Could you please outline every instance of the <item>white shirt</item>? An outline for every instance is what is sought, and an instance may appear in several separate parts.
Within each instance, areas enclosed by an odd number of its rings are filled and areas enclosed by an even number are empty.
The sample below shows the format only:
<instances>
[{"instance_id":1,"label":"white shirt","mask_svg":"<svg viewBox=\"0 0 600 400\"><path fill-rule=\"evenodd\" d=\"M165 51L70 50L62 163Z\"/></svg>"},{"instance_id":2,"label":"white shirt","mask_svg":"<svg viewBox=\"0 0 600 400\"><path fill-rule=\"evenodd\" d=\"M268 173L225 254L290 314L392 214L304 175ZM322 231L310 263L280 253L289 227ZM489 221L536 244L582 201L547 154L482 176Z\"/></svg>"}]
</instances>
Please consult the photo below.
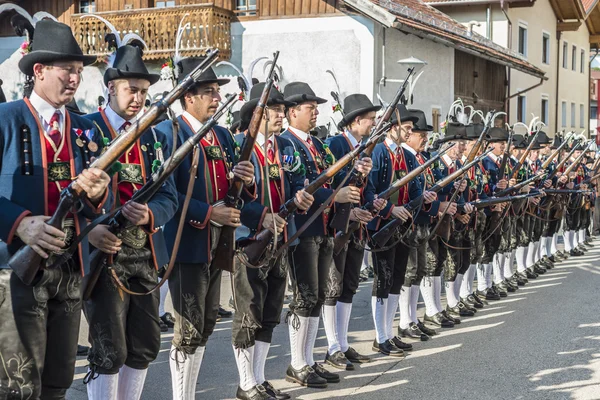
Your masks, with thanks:
<instances>
[{"instance_id":1,"label":"white shirt","mask_svg":"<svg viewBox=\"0 0 600 400\"><path fill-rule=\"evenodd\" d=\"M203 124L199 121L187 111L183 111L183 117L190 123L192 131L195 133L196 132L201 128L202 128Z\"/></svg>"},{"instance_id":2,"label":"white shirt","mask_svg":"<svg viewBox=\"0 0 600 400\"><path fill-rule=\"evenodd\" d=\"M387 144L391 151L395 153L398 146L394 141L389 138L386 138L385 141L386 145Z\"/></svg>"},{"instance_id":3,"label":"white shirt","mask_svg":"<svg viewBox=\"0 0 600 400\"><path fill-rule=\"evenodd\" d=\"M309 136L309 134L293 127L289 126L288 129L301 139L306 142Z\"/></svg>"},{"instance_id":4,"label":"white shirt","mask_svg":"<svg viewBox=\"0 0 600 400\"><path fill-rule=\"evenodd\" d=\"M42 124L43 129L48 132L50 128L50 120L57 110L60 112L59 123L59 129L63 134L64 130L64 125L66 108L63 106L58 109L55 108L43 99L33 90L29 98L30 103L37 112Z\"/></svg>"},{"instance_id":5,"label":"white shirt","mask_svg":"<svg viewBox=\"0 0 600 400\"><path fill-rule=\"evenodd\" d=\"M258 144L261 148L264 147L265 140L265 136L263 133L259 132L258 133L256 139L256 144ZM269 141L272 145L274 140L272 134L269 140Z\"/></svg>"},{"instance_id":6,"label":"white shirt","mask_svg":"<svg viewBox=\"0 0 600 400\"><path fill-rule=\"evenodd\" d=\"M360 144L352 134L346 130L343 133L345 136L350 142L353 149L357 148L359 145Z\"/></svg>"},{"instance_id":7,"label":"white shirt","mask_svg":"<svg viewBox=\"0 0 600 400\"><path fill-rule=\"evenodd\" d=\"M135 123L136 117L129 120L125 120L120 116L108 105L103 109L109 122L114 131L119 135L121 128L125 122L129 122L131 124Z\"/></svg>"},{"instance_id":8,"label":"white shirt","mask_svg":"<svg viewBox=\"0 0 600 400\"><path fill-rule=\"evenodd\" d=\"M454 166L454 162L447 154L443 154L445 155L442 155L442 159L448 167L450 167Z\"/></svg>"},{"instance_id":9,"label":"white shirt","mask_svg":"<svg viewBox=\"0 0 600 400\"><path fill-rule=\"evenodd\" d=\"M401 144L402 148L403 148L409 151L409 152L415 156L417 155L417 152L412 148L405 143L403 143Z\"/></svg>"},{"instance_id":10,"label":"white shirt","mask_svg":"<svg viewBox=\"0 0 600 400\"><path fill-rule=\"evenodd\" d=\"M491 153L488 153L488 157L489 157L495 162L497 162L499 158L499 156L496 156L493 152L489 152Z\"/></svg>"}]
</instances>

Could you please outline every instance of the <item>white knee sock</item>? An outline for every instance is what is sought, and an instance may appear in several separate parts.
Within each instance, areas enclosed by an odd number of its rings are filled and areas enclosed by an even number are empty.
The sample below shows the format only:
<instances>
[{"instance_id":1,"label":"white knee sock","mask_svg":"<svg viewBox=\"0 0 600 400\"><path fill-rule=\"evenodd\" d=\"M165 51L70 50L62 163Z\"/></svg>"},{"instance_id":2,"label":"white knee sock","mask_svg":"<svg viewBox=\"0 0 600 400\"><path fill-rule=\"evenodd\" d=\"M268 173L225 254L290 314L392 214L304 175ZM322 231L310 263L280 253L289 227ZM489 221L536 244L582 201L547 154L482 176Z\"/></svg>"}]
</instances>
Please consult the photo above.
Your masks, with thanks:
<instances>
[{"instance_id":1,"label":"white knee sock","mask_svg":"<svg viewBox=\"0 0 600 400\"><path fill-rule=\"evenodd\" d=\"M163 316L165 313L165 303L169 288L168 285L168 280L160 289L160 293L159 312L159 316Z\"/></svg>"},{"instance_id":2,"label":"white knee sock","mask_svg":"<svg viewBox=\"0 0 600 400\"><path fill-rule=\"evenodd\" d=\"M346 303L338 301L336 306L337 324L337 329L338 339L340 346L341 351L345 352L349 349L348 338L349 323L351 315L352 307L352 303Z\"/></svg>"},{"instance_id":3,"label":"white knee sock","mask_svg":"<svg viewBox=\"0 0 600 400\"><path fill-rule=\"evenodd\" d=\"M398 309L400 294L391 294L391 292L388 296L386 310L386 339L391 339L395 336L393 332L394 320L396 313Z\"/></svg>"},{"instance_id":4,"label":"white knee sock","mask_svg":"<svg viewBox=\"0 0 600 400\"><path fill-rule=\"evenodd\" d=\"M552 238L550 237L542 237L541 240L541 246L540 250L542 258L543 257L545 256L550 257L551 255L551 244Z\"/></svg>"},{"instance_id":5,"label":"white knee sock","mask_svg":"<svg viewBox=\"0 0 600 400\"><path fill-rule=\"evenodd\" d=\"M196 385L205 350L204 346L197 348L195 354L188 354L184 355L172 345L169 358L171 376L172 380L173 398L183 400L195 400Z\"/></svg>"},{"instance_id":6,"label":"white knee sock","mask_svg":"<svg viewBox=\"0 0 600 400\"><path fill-rule=\"evenodd\" d=\"M436 308L439 312L443 310L441 303L441 293L442 287L441 276L434 276L433 278L434 292L434 297Z\"/></svg>"},{"instance_id":7,"label":"white knee sock","mask_svg":"<svg viewBox=\"0 0 600 400\"><path fill-rule=\"evenodd\" d=\"M513 274L512 267L514 258L513 257L514 252L513 252L505 254L504 260L503 273L505 279L507 279L511 278Z\"/></svg>"},{"instance_id":8,"label":"white knee sock","mask_svg":"<svg viewBox=\"0 0 600 400\"><path fill-rule=\"evenodd\" d=\"M337 323L336 306L334 305L323 305L322 310L322 316L328 343L328 353L331 355L338 351L341 351L340 347L336 328Z\"/></svg>"},{"instance_id":9,"label":"white knee sock","mask_svg":"<svg viewBox=\"0 0 600 400\"><path fill-rule=\"evenodd\" d=\"M493 280L495 284L498 284L502 282L504 278L503 277L503 270L504 258L505 258L503 254L496 254L493 259L493 276L494 274Z\"/></svg>"},{"instance_id":10,"label":"white knee sock","mask_svg":"<svg viewBox=\"0 0 600 400\"><path fill-rule=\"evenodd\" d=\"M456 301L460 301L460 291L463 279L464 279L464 274L457 274L454 282L453 289L454 297L458 300Z\"/></svg>"},{"instance_id":11,"label":"white knee sock","mask_svg":"<svg viewBox=\"0 0 600 400\"><path fill-rule=\"evenodd\" d=\"M148 369L134 369L124 365L119 372L118 394L117 399L120 400L140 400L144 385Z\"/></svg>"},{"instance_id":12,"label":"white knee sock","mask_svg":"<svg viewBox=\"0 0 600 400\"><path fill-rule=\"evenodd\" d=\"M540 241L536 241L538 242L534 242L534 263L536 263L540 261L541 260L540 251Z\"/></svg>"},{"instance_id":13,"label":"white knee sock","mask_svg":"<svg viewBox=\"0 0 600 400\"><path fill-rule=\"evenodd\" d=\"M309 323L309 318L298 316L299 321L297 330L292 325L292 321L296 316L291 317L289 320L288 325L291 353L291 364L294 369L299 370L306 366L307 362L305 356L305 348Z\"/></svg>"},{"instance_id":14,"label":"white knee sock","mask_svg":"<svg viewBox=\"0 0 600 400\"><path fill-rule=\"evenodd\" d=\"M573 249L570 235L570 231L565 231L563 232L564 248L566 252L568 252Z\"/></svg>"},{"instance_id":15,"label":"white knee sock","mask_svg":"<svg viewBox=\"0 0 600 400\"><path fill-rule=\"evenodd\" d=\"M526 269L526 264L527 248L525 247L519 247L516 249L515 256L517 264L517 271L520 272L524 272Z\"/></svg>"},{"instance_id":16,"label":"white knee sock","mask_svg":"<svg viewBox=\"0 0 600 400\"><path fill-rule=\"evenodd\" d=\"M586 238L586 234L585 229L581 229L580 231L579 229L578 235L579 243L582 244L584 243Z\"/></svg>"},{"instance_id":17,"label":"white knee sock","mask_svg":"<svg viewBox=\"0 0 600 400\"><path fill-rule=\"evenodd\" d=\"M116 400L117 398L119 374L100 374L95 378L90 380L86 385L87 392L89 400Z\"/></svg>"},{"instance_id":18,"label":"white knee sock","mask_svg":"<svg viewBox=\"0 0 600 400\"><path fill-rule=\"evenodd\" d=\"M400 295L399 299L400 319L399 323L400 329L408 329L409 325L411 321L410 314L410 301L411 287L403 286Z\"/></svg>"},{"instance_id":19,"label":"white knee sock","mask_svg":"<svg viewBox=\"0 0 600 400\"><path fill-rule=\"evenodd\" d=\"M309 317L309 325L307 333L307 337L305 347L305 354L306 362L311 366L315 365L314 356L314 349L316 340L318 333L320 318L318 317Z\"/></svg>"},{"instance_id":20,"label":"white knee sock","mask_svg":"<svg viewBox=\"0 0 600 400\"><path fill-rule=\"evenodd\" d=\"M576 231L571 231L571 239L573 246L573 248L577 248L579 245L579 239L578 232Z\"/></svg>"},{"instance_id":21,"label":"white knee sock","mask_svg":"<svg viewBox=\"0 0 600 400\"><path fill-rule=\"evenodd\" d=\"M386 339L387 333L386 321L387 309L387 299L383 298L379 299L375 296L372 296L371 299L372 313L374 321L375 329L378 343L384 343Z\"/></svg>"},{"instance_id":22,"label":"white knee sock","mask_svg":"<svg viewBox=\"0 0 600 400\"><path fill-rule=\"evenodd\" d=\"M477 266L475 264L471 264L468 269L464 277L460 287L460 298L466 299L473 291L473 284L475 275L477 270Z\"/></svg>"},{"instance_id":23,"label":"white knee sock","mask_svg":"<svg viewBox=\"0 0 600 400\"><path fill-rule=\"evenodd\" d=\"M535 246L533 242L530 242L528 246L526 263L526 267L529 268L533 266L535 262Z\"/></svg>"},{"instance_id":24,"label":"white knee sock","mask_svg":"<svg viewBox=\"0 0 600 400\"><path fill-rule=\"evenodd\" d=\"M489 264L477 264L476 270L477 276L477 290L481 291L485 291L488 287L486 275L486 266L489 266Z\"/></svg>"},{"instance_id":25,"label":"white knee sock","mask_svg":"<svg viewBox=\"0 0 600 400\"><path fill-rule=\"evenodd\" d=\"M555 233L552 238L551 241L551 254L554 255L558 250L557 246L558 244L558 234Z\"/></svg>"},{"instance_id":26,"label":"white knee sock","mask_svg":"<svg viewBox=\"0 0 600 400\"><path fill-rule=\"evenodd\" d=\"M409 315L411 322L416 323L418 323L417 308L419 297L420 289L420 285L412 285L410 290L410 311Z\"/></svg>"},{"instance_id":27,"label":"white knee sock","mask_svg":"<svg viewBox=\"0 0 600 400\"><path fill-rule=\"evenodd\" d=\"M257 384L261 384L266 381L265 374L265 366L271 344L267 342L255 341L254 352L253 365L253 369L255 380Z\"/></svg>"},{"instance_id":28,"label":"white knee sock","mask_svg":"<svg viewBox=\"0 0 600 400\"><path fill-rule=\"evenodd\" d=\"M425 304L426 308L426 315L433 316L441 311L437 309L435 301L435 290L434 281L432 277L424 277L421 283L420 288Z\"/></svg>"},{"instance_id":29,"label":"white knee sock","mask_svg":"<svg viewBox=\"0 0 600 400\"><path fill-rule=\"evenodd\" d=\"M456 296L455 289L456 282L454 281L445 281L445 292L446 296L447 304L450 307L455 307L459 301Z\"/></svg>"},{"instance_id":30,"label":"white knee sock","mask_svg":"<svg viewBox=\"0 0 600 400\"><path fill-rule=\"evenodd\" d=\"M237 349L233 346L234 355L239 375L239 385L242 390L246 391L252 388L257 385L257 384L253 370L254 359L254 346L244 349Z\"/></svg>"},{"instance_id":31,"label":"white knee sock","mask_svg":"<svg viewBox=\"0 0 600 400\"><path fill-rule=\"evenodd\" d=\"M483 264L485 275L486 288L491 288L492 286L492 264Z\"/></svg>"}]
</instances>

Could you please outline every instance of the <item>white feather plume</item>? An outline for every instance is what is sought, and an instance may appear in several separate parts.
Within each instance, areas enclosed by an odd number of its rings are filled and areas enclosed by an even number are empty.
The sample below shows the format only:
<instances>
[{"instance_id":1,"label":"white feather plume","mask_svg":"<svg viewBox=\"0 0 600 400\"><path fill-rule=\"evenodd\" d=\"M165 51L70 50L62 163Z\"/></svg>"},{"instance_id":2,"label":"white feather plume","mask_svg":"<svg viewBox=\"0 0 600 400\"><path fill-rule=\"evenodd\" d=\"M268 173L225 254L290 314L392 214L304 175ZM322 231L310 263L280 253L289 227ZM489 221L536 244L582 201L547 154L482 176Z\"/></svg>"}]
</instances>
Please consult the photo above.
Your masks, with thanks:
<instances>
[{"instance_id":1,"label":"white feather plume","mask_svg":"<svg viewBox=\"0 0 600 400\"><path fill-rule=\"evenodd\" d=\"M130 44L132 41L136 40L142 43L143 46L145 50L148 50L148 47L146 43L138 34L134 33L127 33L122 39L122 46Z\"/></svg>"},{"instance_id":2,"label":"white feather plume","mask_svg":"<svg viewBox=\"0 0 600 400\"><path fill-rule=\"evenodd\" d=\"M35 22L31 15L24 9L21 7L15 4L11 3L3 3L5 4L0 4L0 14L7 11L14 11L20 14L29 20L30 23L34 26L35 26Z\"/></svg>"},{"instance_id":3,"label":"white feather plume","mask_svg":"<svg viewBox=\"0 0 600 400\"><path fill-rule=\"evenodd\" d=\"M121 38L119 33L113 25L107 20L106 19L95 14L85 14L80 17L80 18L84 18L88 17L95 18L103 22L115 36L116 38L117 47L121 47Z\"/></svg>"},{"instance_id":4,"label":"white feather plume","mask_svg":"<svg viewBox=\"0 0 600 400\"><path fill-rule=\"evenodd\" d=\"M184 31L190 27L191 25L189 22L185 24L183 24L186 17L189 16L189 13L185 13L180 22L178 27L175 45L175 51L173 59L173 61L175 65L181 60L180 51L181 41ZM177 70L177 68L174 69Z\"/></svg>"},{"instance_id":5,"label":"white feather plume","mask_svg":"<svg viewBox=\"0 0 600 400\"><path fill-rule=\"evenodd\" d=\"M58 21L56 17L55 17L49 13L44 11L38 11L40 12L36 12L33 16L33 25L35 26L37 23L38 22L44 19L50 19L54 21Z\"/></svg>"}]
</instances>

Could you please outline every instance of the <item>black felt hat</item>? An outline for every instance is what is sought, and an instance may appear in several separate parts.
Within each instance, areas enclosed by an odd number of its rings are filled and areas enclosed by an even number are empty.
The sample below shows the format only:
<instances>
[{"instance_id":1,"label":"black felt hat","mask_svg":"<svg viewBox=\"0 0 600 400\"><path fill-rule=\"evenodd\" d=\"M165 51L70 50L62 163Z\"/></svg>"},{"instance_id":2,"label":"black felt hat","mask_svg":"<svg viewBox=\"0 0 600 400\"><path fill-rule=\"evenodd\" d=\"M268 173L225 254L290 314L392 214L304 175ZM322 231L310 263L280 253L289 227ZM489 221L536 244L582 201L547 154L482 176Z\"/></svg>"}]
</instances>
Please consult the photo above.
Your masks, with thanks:
<instances>
[{"instance_id":1,"label":"black felt hat","mask_svg":"<svg viewBox=\"0 0 600 400\"><path fill-rule=\"evenodd\" d=\"M548 137L548 136L544 131L540 131L537 136L536 140L538 141L540 145L549 144L551 144L552 143L552 139Z\"/></svg>"},{"instance_id":2,"label":"black felt hat","mask_svg":"<svg viewBox=\"0 0 600 400\"><path fill-rule=\"evenodd\" d=\"M341 130L342 129L349 124L358 116L374 111L379 111L381 108L381 106L375 106L367 96L363 94L351 94L344 99L344 105L343 110L344 116L338 124L338 128Z\"/></svg>"},{"instance_id":3,"label":"black felt hat","mask_svg":"<svg viewBox=\"0 0 600 400\"><path fill-rule=\"evenodd\" d=\"M253 112L259 101L265 86L263 81L252 86L250 93L250 99L244 104L240 110L240 120L243 121L242 125L248 125L252 117ZM278 89L274 86L272 86L267 103L267 106L280 105L287 107L293 106L297 103L291 102L286 100ZM243 123L247 122L247 124Z\"/></svg>"},{"instance_id":4,"label":"black felt hat","mask_svg":"<svg viewBox=\"0 0 600 400\"><path fill-rule=\"evenodd\" d=\"M539 142L537 138L534 141L533 146L532 144L531 150L539 150L543 148L542 145L543 144Z\"/></svg>"},{"instance_id":5,"label":"black felt hat","mask_svg":"<svg viewBox=\"0 0 600 400\"><path fill-rule=\"evenodd\" d=\"M475 140L479 139L480 136L485 127L483 123L475 123L468 125L465 127L466 131L466 140Z\"/></svg>"},{"instance_id":6,"label":"black felt hat","mask_svg":"<svg viewBox=\"0 0 600 400\"><path fill-rule=\"evenodd\" d=\"M437 140L441 143L446 142L454 140L468 140L466 126L460 123L454 122L449 122L446 127L446 131L443 137Z\"/></svg>"},{"instance_id":7,"label":"black felt hat","mask_svg":"<svg viewBox=\"0 0 600 400\"><path fill-rule=\"evenodd\" d=\"M323 98L316 96L314 92L308 84L303 82L291 82L285 86L284 91L284 96L286 101L292 102L298 104L306 102L315 101L319 104L327 103L327 100Z\"/></svg>"},{"instance_id":8,"label":"black felt hat","mask_svg":"<svg viewBox=\"0 0 600 400\"><path fill-rule=\"evenodd\" d=\"M205 56L199 57L191 57L185 58L179 61L176 66L178 74L177 77L179 83L200 64L205 60ZM230 82L230 79L224 78L218 78L215 72L212 67L210 67L202 73L198 79L196 80L196 84L205 84L216 83L221 86Z\"/></svg>"},{"instance_id":9,"label":"black felt hat","mask_svg":"<svg viewBox=\"0 0 600 400\"><path fill-rule=\"evenodd\" d=\"M47 64L56 61L81 61L85 65L89 65L95 62L98 57L91 55L84 55L73 35L71 29L68 25L49 19L43 19L36 24L35 33L35 40L32 41L31 51L22 58L18 64L20 70L26 75L33 76L33 66L37 63Z\"/></svg>"},{"instance_id":10,"label":"black felt hat","mask_svg":"<svg viewBox=\"0 0 600 400\"><path fill-rule=\"evenodd\" d=\"M554 137L551 144L551 149L558 149L561 145L563 141L563 139L562 137L558 132Z\"/></svg>"},{"instance_id":11,"label":"black felt hat","mask_svg":"<svg viewBox=\"0 0 600 400\"><path fill-rule=\"evenodd\" d=\"M234 135L240 126L241 122L240 116L240 112L239 110L231 113L232 122L231 123L230 130Z\"/></svg>"},{"instance_id":12,"label":"black felt hat","mask_svg":"<svg viewBox=\"0 0 600 400\"><path fill-rule=\"evenodd\" d=\"M512 141L512 143L515 149L526 149L527 147L527 140L523 135L519 134L513 134Z\"/></svg>"},{"instance_id":13,"label":"black felt hat","mask_svg":"<svg viewBox=\"0 0 600 400\"><path fill-rule=\"evenodd\" d=\"M413 117L417 118L417 122L414 125L412 129L413 131L422 132L429 132L435 130L432 126L428 124L425 114L422 110L412 109L407 110Z\"/></svg>"},{"instance_id":14,"label":"black felt hat","mask_svg":"<svg viewBox=\"0 0 600 400\"><path fill-rule=\"evenodd\" d=\"M149 73L142 58L142 52L138 47L130 45L124 45L117 49L113 66L107 69L104 75L104 82L107 86L109 81L117 79L137 78L149 81L151 85L155 83L160 79L160 75Z\"/></svg>"},{"instance_id":15,"label":"black felt hat","mask_svg":"<svg viewBox=\"0 0 600 400\"><path fill-rule=\"evenodd\" d=\"M400 123L409 122L413 122L414 125L418 122L418 118L410 113L404 104L400 103L396 106L396 111L392 115L390 121L392 125L398 125L398 114L400 117Z\"/></svg>"},{"instance_id":16,"label":"black felt hat","mask_svg":"<svg viewBox=\"0 0 600 400\"><path fill-rule=\"evenodd\" d=\"M487 134L486 139L489 143L507 141L509 137L509 133L505 129L497 127L494 127L489 130Z\"/></svg>"}]
</instances>

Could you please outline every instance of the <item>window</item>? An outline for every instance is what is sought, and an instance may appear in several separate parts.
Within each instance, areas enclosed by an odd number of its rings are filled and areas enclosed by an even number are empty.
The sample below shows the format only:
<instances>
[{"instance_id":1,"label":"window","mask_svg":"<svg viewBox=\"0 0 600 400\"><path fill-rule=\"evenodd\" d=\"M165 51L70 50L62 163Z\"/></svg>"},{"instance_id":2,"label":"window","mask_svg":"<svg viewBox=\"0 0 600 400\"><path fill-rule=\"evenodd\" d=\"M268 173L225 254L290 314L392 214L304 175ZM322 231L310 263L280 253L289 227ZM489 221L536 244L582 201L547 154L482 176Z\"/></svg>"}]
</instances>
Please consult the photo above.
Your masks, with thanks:
<instances>
[{"instance_id":1,"label":"window","mask_svg":"<svg viewBox=\"0 0 600 400\"><path fill-rule=\"evenodd\" d=\"M580 128L585 128L585 118L584 105L582 104L580 104Z\"/></svg>"},{"instance_id":2,"label":"window","mask_svg":"<svg viewBox=\"0 0 600 400\"><path fill-rule=\"evenodd\" d=\"M519 95L517 101L517 120L520 122L525 122L526 112L526 97L524 96Z\"/></svg>"},{"instance_id":3,"label":"window","mask_svg":"<svg viewBox=\"0 0 600 400\"><path fill-rule=\"evenodd\" d=\"M574 46L572 48L572 71L576 71L576 67L577 59L576 60L577 52L577 48L578 47Z\"/></svg>"},{"instance_id":4,"label":"window","mask_svg":"<svg viewBox=\"0 0 600 400\"><path fill-rule=\"evenodd\" d=\"M545 33L543 34L542 51L542 63L546 64L550 64L550 38L549 34Z\"/></svg>"},{"instance_id":5,"label":"window","mask_svg":"<svg viewBox=\"0 0 600 400\"><path fill-rule=\"evenodd\" d=\"M519 39L518 47L518 51L521 55L527 56L527 28L523 26L519 26L519 35L518 39Z\"/></svg>"},{"instance_id":6,"label":"window","mask_svg":"<svg viewBox=\"0 0 600 400\"><path fill-rule=\"evenodd\" d=\"M563 62L562 67L566 69L567 67L568 69L568 45L565 41L563 44L562 59L563 57L562 64Z\"/></svg>"},{"instance_id":7,"label":"window","mask_svg":"<svg viewBox=\"0 0 600 400\"><path fill-rule=\"evenodd\" d=\"M236 9L237 10L236 14L239 15L246 16L253 15L257 15L257 0L237 0Z\"/></svg>"},{"instance_id":8,"label":"window","mask_svg":"<svg viewBox=\"0 0 600 400\"><path fill-rule=\"evenodd\" d=\"M585 73L585 65L586 61L585 54L585 50L582 49L581 51L580 60L580 73Z\"/></svg>"},{"instance_id":9,"label":"window","mask_svg":"<svg viewBox=\"0 0 600 400\"><path fill-rule=\"evenodd\" d=\"M541 120L544 124L548 125L549 123L548 119L549 117L549 100L546 98L542 98L541 103Z\"/></svg>"},{"instance_id":10,"label":"window","mask_svg":"<svg viewBox=\"0 0 600 400\"><path fill-rule=\"evenodd\" d=\"M95 0L80 0L79 3L79 13L93 13L96 11Z\"/></svg>"},{"instance_id":11,"label":"window","mask_svg":"<svg viewBox=\"0 0 600 400\"><path fill-rule=\"evenodd\" d=\"M590 119L597 119L597 110L598 112L597 106L591 106L590 109Z\"/></svg>"},{"instance_id":12,"label":"window","mask_svg":"<svg viewBox=\"0 0 600 400\"><path fill-rule=\"evenodd\" d=\"M573 127L573 128L577 125L575 124L576 118L576 108L575 103L571 103L571 127Z\"/></svg>"},{"instance_id":13,"label":"window","mask_svg":"<svg viewBox=\"0 0 600 400\"><path fill-rule=\"evenodd\" d=\"M562 107L562 120L561 118L562 127L567 127L567 103L563 101L561 105Z\"/></svg>"},{"instance_id":14,"label":"window","mask_svg":"<svg viewBox=\"0 0 600 400\"><path fill-rule=\"evenodd\" d=\"M158 8L174 7L176 5L175 2L176 1L156 1L155 3L155 7Z\"/></svg>"}]
</instances>

